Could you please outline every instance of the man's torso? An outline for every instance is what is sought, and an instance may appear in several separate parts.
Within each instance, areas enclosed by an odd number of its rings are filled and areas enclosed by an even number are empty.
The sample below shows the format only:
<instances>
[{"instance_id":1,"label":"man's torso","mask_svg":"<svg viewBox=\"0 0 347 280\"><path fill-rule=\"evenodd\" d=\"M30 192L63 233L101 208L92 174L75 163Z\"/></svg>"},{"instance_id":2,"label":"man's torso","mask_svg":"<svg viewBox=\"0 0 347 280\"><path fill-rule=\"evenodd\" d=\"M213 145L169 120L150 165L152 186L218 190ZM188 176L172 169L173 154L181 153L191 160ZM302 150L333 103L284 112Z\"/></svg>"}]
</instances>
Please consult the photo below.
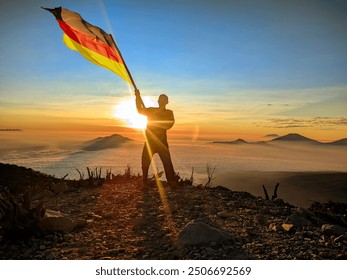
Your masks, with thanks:
<instances>
[{"instance_id":1,"label":"man's torso","mask_svg":"<svg viewBox=\"0 0 347 280\"><path fill-rule=\"evenodd\" d=\"M148 141L155 144L155 142L162 142L167 147L167 138L166 131L172 127L174 123L174 117L172 111L164 108L153 108L151 107L146 110L147 121L146 136Z\"/></svg>"}]
</instances>

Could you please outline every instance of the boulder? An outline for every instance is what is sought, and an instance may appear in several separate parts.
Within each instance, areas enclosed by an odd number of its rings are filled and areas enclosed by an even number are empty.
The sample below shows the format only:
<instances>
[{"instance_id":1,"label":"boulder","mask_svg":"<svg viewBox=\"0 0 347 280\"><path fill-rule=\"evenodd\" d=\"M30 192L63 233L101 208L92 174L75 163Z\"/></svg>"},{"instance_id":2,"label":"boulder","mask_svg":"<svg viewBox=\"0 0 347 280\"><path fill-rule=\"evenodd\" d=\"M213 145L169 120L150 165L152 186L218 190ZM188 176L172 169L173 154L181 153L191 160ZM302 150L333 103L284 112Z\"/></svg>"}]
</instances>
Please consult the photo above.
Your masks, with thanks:
<instances>
[{"instance_id":1,"label":"boulder","mask_svg":"<svg viewBox=\"0 0 347 280\"><path fill-rule=\"evenodd\" d=\"M183 247L187 246L196 245L210 244L211 242L215 242L215 244L222 243L228 241L234 240L234 236L230 233L224 231L211 226L205 223L192 221L185 226L180 232L177 239L177 244L179 247Z\"/></svg>"},{"instance_id":2,"label":"boulder","mask_svg":"<svg viewBox=\"0 0 347 280\"><path fill-rule=\"evenodd\" d=\"M49 190L56 194L58 194L62 192L66 192L70 190L68 184L67 186L66 182L57 182L59 183L54 183L50 186Z\"/></svg>"},{"instance_id":3,"label":"boulder","mask_svg":"<svg viewBox=\"0 0 347 280\"><path fill-rule=\"evenodd\" d=\"M340 226L336 225L327 224L323 224L321 228L321 230L324 235L331 236L336 236L345 235L346 231L346 229Z\"/></svg>"},{"instance_id":4,"label":"boulder","mask_svg":"<svg viewBox=\"0 0 347 280\"><path fill-rule=\"evenodd\" d=\"M310 226L311 224L311 222L306 218L298 214L295 213L291 215L285 220L285 224L292 224L298 226Z\"/></svg>"},{"instance_id":5,"label":"boulder","mask_svg":"<svg viewBox=\"0 0 347 280\"><path fill-rule=\"evenodd\" d=\"M48 190L44 190L44 191L37 193L36 193L32 195L32 199L33 201L37 200L41 200L45 198L49 198L54 197L56 196L54 192Z\"/></svg>"},{"instance_id":6,"label":"boulder","mask_svg":"<svg viewBox=\"0 0 347 280\"><path fill-rule=\"evenodd\" d=\"M303 217L309 220L315 224L319 225L323 224L323 221L319 218L312 212L304 208L300 207L299 207L297 211L298 214Z\"/></svg>"},{"instance_id":7,"label":"boulder","mask_svg":"<svg viewBox=\"0 0 347 280\"><path fill-rule=\"evenodd\" d=\"M87 222L86 220L82 219L74 220L69 217L61 212L48 209L46 209L45 214L42 221L42 228L44 231L51 232L62 232L66 233L71 231L76 228L86 226Z\"/></svg>"}]
</instances>

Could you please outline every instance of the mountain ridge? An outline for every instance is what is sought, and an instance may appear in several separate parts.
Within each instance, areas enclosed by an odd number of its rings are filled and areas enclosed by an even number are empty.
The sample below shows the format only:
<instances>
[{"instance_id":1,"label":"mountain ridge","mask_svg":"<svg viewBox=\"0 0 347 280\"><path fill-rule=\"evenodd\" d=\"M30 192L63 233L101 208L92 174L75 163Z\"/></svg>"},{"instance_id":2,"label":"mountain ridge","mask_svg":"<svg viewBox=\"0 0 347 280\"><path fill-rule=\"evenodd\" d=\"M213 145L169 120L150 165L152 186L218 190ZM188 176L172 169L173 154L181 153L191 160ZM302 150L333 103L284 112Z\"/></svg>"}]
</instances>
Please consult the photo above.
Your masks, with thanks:
<instances>
[{"instance_id":1,"label":"mountain ridge","mask_svg":"<svg viewBox=\"0 0 347 280\"><path fill-rule=\"evenodd\" d=\"M100 150L116 148L125 143L133 141L132 139L123 136L119 134L111 134L113 135L103 137L99 137L89 141L83 143L81 149L85 151L96 151Z\"/></svg>"},{"instance_id":2,"label":"mountain ridge","mask_svg":"<svg viewBox=\"0 0 347 280\"><path fill-rule=\"evenodd\" d=\"M305 144L326 145L330 145L343 146L347 145L347 138L344 138L330 142L326 142L326 143L313 139L309 138L297 133L290 133L285 135L277 137L273 139L266 141L249 142L243 139L239 138L237 140L225 141L214 141L211 143L216 144L235 144L239 145L246 144L258 144L281 143L301 143Z\"/></svg>"}]
</instances>

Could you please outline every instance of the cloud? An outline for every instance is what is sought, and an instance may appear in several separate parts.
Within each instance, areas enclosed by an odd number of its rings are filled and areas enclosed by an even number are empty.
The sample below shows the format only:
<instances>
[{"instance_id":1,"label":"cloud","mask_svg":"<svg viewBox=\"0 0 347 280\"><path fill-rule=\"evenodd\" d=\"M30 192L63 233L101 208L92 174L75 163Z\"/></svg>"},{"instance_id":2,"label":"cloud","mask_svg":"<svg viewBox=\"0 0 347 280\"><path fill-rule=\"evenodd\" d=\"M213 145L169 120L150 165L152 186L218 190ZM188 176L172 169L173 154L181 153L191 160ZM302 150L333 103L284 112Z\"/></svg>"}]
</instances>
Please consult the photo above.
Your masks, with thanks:
<instances>
[{"instance_id":1,"label":"cloud","mask_svg":"<svg viewBox=\"0 0 347 280\"><path fill-rule=\"evenodd\" d=\"M284 110L276 112L276 116L288 117L295 116L303 118L304 117L309 117L313 118L316 116L323 116L334 118L346 117L346 110L345 105L347 101L346 86L341 86L342 87L319 88L315 89L305 90L301 92L302 96L296 96L292 100L291 106L283 107ZM296 104L294 102L297 100Z\"/></svg>"},{"instance_id":2,"label":"cloud","mask_svg":"<svg viewBox=\"0 0 347 280\"><path fill-rule=\"evenodd\" d=\"M18 131L22 131L22 129L12 128L3 128L5 129L1 128L0 127L0 132L9 132Z\"/></svg>"},{"instance_id":3,"label":"cloud","mask_svg":"<svg viewBox=\"0 0 347 280\"><path fill-rule=\"evenodd\" d=\"M345 126L347 126L347 118L341 117L342 118L324 117L315 117L310 119L288 118L275 118L266 120L262 122L255 124L259 127L284 128L302 128L304 127L324 129Z\"/></svg>"}]
</instances>

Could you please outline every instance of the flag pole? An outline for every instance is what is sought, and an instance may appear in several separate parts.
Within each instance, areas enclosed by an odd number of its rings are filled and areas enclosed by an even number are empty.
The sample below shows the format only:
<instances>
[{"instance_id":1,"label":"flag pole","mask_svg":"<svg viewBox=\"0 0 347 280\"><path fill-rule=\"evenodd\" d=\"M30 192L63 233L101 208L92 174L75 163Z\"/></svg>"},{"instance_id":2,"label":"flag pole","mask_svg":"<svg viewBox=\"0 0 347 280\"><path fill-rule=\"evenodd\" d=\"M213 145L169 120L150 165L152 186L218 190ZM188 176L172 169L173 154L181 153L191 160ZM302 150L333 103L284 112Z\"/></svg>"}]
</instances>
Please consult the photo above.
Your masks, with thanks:
<instances>
[{"instance_id":1,"label":"flag pole","mask_svg":"<svg viewBox=\"0 0 347 280\"><path fill-rule=\"evenodd\" d=\"M121 53L112 35L113 34L109 34L115 46L116 50L118 53L123 62L123 63L128 74L132 84L133 85L135 90L139 90L138 89L129 70L125 61L123 58Z\"/></svg>"},{"instance_id":2,"label":"flag pole","mask_svg":"<svg viewBox=\"0 0 347 280\"><path fill-rule=\"evenodd\" d=\"M138 89L132 76L130 72L124 59L123 58L121 53L112 35L113 34L109 34L115 46L115 48L122 60L126 70L128 74L132 84L133 85L135 90L139 90ZM141 103L144 108L146 108L146 107L141 97L140 96Z\"/></svg>"}]
</instances>

